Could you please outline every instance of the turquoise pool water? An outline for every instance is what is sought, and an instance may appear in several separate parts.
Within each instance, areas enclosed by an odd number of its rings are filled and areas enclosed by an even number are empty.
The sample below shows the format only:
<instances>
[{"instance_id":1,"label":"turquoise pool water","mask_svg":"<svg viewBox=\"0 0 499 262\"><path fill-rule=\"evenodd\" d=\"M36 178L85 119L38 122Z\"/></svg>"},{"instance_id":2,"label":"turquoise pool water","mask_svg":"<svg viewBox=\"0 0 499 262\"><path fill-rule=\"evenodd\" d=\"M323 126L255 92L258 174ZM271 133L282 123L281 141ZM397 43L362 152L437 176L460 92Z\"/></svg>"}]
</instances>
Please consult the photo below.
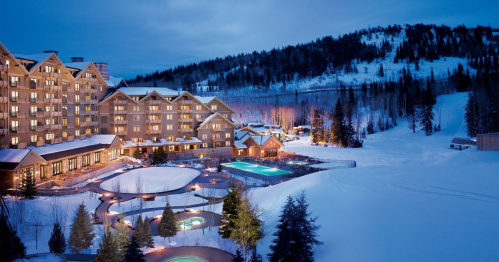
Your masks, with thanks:
<instances>
[{"instance_id":1,"label":"turquoise pool water","mask_svg":"<svg viewBox=\"0 0 499 262\"><path fill-rule=\"evenodd\" d=\"M193 226L199 225L204 223L204 219L200 217L193 217L188 219L180 221L177 225L177 228L180 230L190 230L192 227Z\"/></svg>"},{"instance_id":2,"label":"turquoise pool water","mask_svg":"<svg viewBox=\"0 0 499 262\"><path fill-rule=\"evenodd\" d=\"M291 174L292 172L274 168L271 168L254 164L252 164L244 162L233 162L231 163L225 163L221 164L221 165L242 170L267 176L275 176L282 175Z\"/></svg>"},{"instance_id":3,"label":"turquoise pool water","mask_svg":"<svg viewBox=\"0 0 499 262\"><path fill-rule=\"evenodd\" d=\"M201 260L196 258L188 257L179 257L181 258L176 258L169 260L166 261L168 262L204 262Z\"/></svg>"},{"instance_id":4,"label":"turquoise pool water","mask_svg":"<svg viewBox=\"0 0 499 262\"><path fill-rule=\"evenodd\" d=\"M309 163L305 161L287 161L287 164L292 165L306 165Z\"/></svg>"}]
</instances>

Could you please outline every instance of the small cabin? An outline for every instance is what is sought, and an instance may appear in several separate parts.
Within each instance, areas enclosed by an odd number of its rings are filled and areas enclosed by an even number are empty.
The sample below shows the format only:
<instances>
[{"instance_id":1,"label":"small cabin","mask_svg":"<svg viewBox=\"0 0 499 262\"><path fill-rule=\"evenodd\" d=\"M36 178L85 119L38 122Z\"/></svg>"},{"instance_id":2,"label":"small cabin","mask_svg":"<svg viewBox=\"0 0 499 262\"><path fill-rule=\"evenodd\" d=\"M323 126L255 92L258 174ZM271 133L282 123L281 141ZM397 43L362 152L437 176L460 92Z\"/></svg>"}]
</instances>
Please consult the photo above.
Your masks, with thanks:
<instances>
[{"instance_id":1,"label":"small cabin","mask_svg":"<svg viewBox=\"0 0 499 262\"><path fill-rule=\"evenodd\" d=\"M476 139L462 138L453 138L450 145L450 148L461 150L467 149L468 148L473 147L477 145L477 143Z\"/></svg>"}]
</instances>

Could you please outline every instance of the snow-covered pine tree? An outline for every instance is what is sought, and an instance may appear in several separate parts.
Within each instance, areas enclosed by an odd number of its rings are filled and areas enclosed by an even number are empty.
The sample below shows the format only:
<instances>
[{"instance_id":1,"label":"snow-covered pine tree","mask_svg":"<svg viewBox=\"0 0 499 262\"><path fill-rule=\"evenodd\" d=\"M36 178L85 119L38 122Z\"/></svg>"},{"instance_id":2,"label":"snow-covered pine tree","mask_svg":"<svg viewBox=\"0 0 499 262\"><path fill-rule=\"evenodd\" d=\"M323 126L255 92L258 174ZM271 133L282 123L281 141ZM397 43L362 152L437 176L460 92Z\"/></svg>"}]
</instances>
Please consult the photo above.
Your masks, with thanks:
<instances>
[{"instance_id":1,"label":"snow-covered pine tree","mask_svg":"<svg viewBox=\"0 0 499 262\"><path fill-rule=\"evenodd\" d=\"M369 119L367 127L367 133L369 134L373 134L375 133L374 124L372 120L373 119Z\"/></svg>"},{"instance_id":2,"label":"snow-covered pine tree","mask_svg":"<svg viewBox=\"0 0 499 262\"><path fill-rule=\"evenodd\" d=\"M120 251L119 253L120 259L121 262L123 260L126 253L126 250L129 244L130 240L128 233L130 230L126 224L125 223L124 218L125 220L125 215L121 214L118 221L116 224L115 235L114 239Z\"/></svg>"},{"instance_id":3,"label":"snow-covered pine tree","mask_svg":"<svg viewBox=\"0 0 499 262\"><path fill-rule=\"evenodd\" d=\"M75 253L79 253L85 249L90 247L95 236L93 223L91 215L86 209L84 203L83 203L78 206L75 212L72 227L71 225L70 235L68 240L68 244L71 252Z\"/></svg>"},{"instance_id":4,"label":"snow-covered pine tree","mask_svg":"<svg viewBox=\"0 0 499 262\"><path fill-rule=\"evenodd\" d=\"M120 251L117 243L116 242L110 227L107 227L105 232L103 236L102 237L101 243L99 243L99 249L97 250L97 254L94 260L94 262L120 262Z\"/></svg>"},{"instance_id":5,"label":"snow-covered pine tree","mask_svg":"<svg viewBox=\"0 0 499 262\"><path fill-rule=\"evenodd\" d=\"M135 230L134 234L137 239L137 242L138 244L141 248L145 246L145 242L143 221L141 215L139 214L135 228Z\"/></svg>"},{"instance_id":6,"label":"snow-covered pine tree","mask_svg":"<svg viewBox=\"0 0 499 262\"><path fill-rule=\"evenodd\" d=\"M138 159L142 158L141 157L140 148L139 150L138 142L137 145L134 150L133 155L132 153L133 158Z\"/></svg>"},{"instance_id":7,"label":"snow-covered pine tree","mask_svg":"<svg viewBox=\"0 0 499 262\"><path fill-rule=\"evenodd\" d=\"M223 238L230 238L231 233L231 229L235 226L233 220L237 218L237 208L239 201L240 197L235 185L231 185L231 187L228 191L228 195L224 199L222 216L221 217L221 225L218 232Z\"/></svg>"},{"instance_id":8,"label":"snow-covered pine tree","mask_svg":"<svg viewBox=\"0 0 499 262\"><path fill-rule=\"evenodd\" d=\"M0 213L0 261L16 261L25 257L26 255L26 248L17 234L16 231L13 231L6 216L5 216Z\"/></svg>"},{"instance_id":9,"label":"snow-covered pine tree","mask_svg":"<svg viewBox=\"0 0 499 262\"><path fill-rule=\"evenodd\" d=\"M134 233L131 238L130 242L127 248L127 252L124 258L124 262L145 262L144 255L138 244L137 238L136 238Z\"/></svg>"},{"instance_id":10,"label":"snow-covered pine tree","mask_svg":"<svg viewBox=\"0 0 499 262\"><path fill-rule=\"evenodd\" d=\"M144 246L148 247L149 248L154 248L154 240L152 236L149 219L146 215L143 225L144 239Z\"/></svg>"},{"instance_id":11,"label":"snow-covered pine tree","mask_svg":"<svg viewBox=\"0 0 499 262\"><path fill-rule=\"evenodd\" d=\"M177 221L175 216L168 201L167 202L164 210L162 214L162 215L158 229L158 235L164 238L168 237L170 243L170 238L176 235L177 233Z\"/></svg>"},{"instance_id":12,"label":"snow-covered pine tree","mask_svg":"<svg viewBox=\"0 0 499 262\"><path fill-rule=\"evenodd\" d=\"M60 225L59 222L54 223L54 224L52 233L48 243L50 253L54 253L63 254L65 251L67 246L66 243L65 237Z\"/></svg>"}]
</instances>

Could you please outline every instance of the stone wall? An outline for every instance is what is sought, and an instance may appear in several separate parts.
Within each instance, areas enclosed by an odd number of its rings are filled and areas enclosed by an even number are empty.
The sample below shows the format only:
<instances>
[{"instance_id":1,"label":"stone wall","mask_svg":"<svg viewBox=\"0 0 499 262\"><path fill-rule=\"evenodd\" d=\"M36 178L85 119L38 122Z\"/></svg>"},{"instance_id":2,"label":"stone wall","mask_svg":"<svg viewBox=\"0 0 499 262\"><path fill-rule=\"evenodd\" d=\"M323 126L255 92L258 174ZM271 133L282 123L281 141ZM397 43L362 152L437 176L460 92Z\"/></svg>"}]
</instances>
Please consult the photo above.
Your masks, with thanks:
<instances>
[{"instance_id":1,"label":"stone wall","mask_svg":"<svg viewBox=\"0 0 499 262\"><path fill-rule=\"evenodd\" d=\"M86 180L103 174L117 169L126 166L127 163L124 160L123 162L119 162L115 164L102 168L96 170L80 176L72 178L66 179L65 184L66 187L82 182Z\"/></svg>"},{"instance_id":2,"label":"stone wall","mask_svg":"<svg viewBox=\"0 0 499 262\"><path fill-rule=\"evenodd\" d=\"M216 148L211 148L197 149L191 150L192 156L198 158L202 155L205 157L215 158L218 157L232 157L233 153L233 148L231 147L220 147Z\"/></svg>"}]
</instances>

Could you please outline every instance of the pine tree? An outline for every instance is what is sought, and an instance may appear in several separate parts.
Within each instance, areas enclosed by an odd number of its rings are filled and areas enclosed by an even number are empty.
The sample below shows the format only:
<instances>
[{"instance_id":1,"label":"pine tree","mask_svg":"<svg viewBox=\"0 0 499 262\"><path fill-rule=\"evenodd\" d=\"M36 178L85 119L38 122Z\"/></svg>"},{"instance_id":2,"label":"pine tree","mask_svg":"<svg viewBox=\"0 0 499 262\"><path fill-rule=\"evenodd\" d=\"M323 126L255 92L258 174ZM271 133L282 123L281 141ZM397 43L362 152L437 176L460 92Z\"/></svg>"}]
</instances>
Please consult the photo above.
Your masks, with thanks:
<instances>
[{"instance_id":1,"label":"pine tree","mask_svg":"<svg viewBox=\"0 0 499 262\"><path fill-rule=\"evenodd\" d=\"M102 237L101 243L99 243L99 249L97 250L97 254L94 260L94 262L120 262L120 251L118 246L113 235L110 227L107 227L106 231Z\"/></svg>"},{"instance_id":2,"label":"pine tree","mask_svg":"<svg viewBox=\"0 0 499 262\"><path fill-rule=\"evenodd\" d=\"M475 103L474 99L473 92L469 92L468 97L468 101L465 107L465 119L467 131L467 135L470 137L476 137L478 132L478 118L475 109Z\"/></svg>"},{"instance_id":3,"label":"pine tree","mask_svg":"<svg viewBox=\"0 0 499 262\"><path fill-rule=\"evenodd\" d=\"M263 230L262 226L263 222L260 217L261 217L260 210L255 206L250 203L248 198L244 196L239 202L238 211L237 213L238 217L234 221L234 226L231 233L231 238L235 240L236 244L241 246L245 258L246 256L246 248L249 246L255 246L263 237Z\"/></svg>"},{"instance_id":4,"label":"pine tree","mask_svg":"<svg viewBox=\"0 0 499 262\"><path fill-rule=\"evenodd\" d=\"M95 236L94 229L92 222L92 218L90 214L86 209L84 203L80 204L75 212L68 242L69 247L72 253L79 253L85 249L90 247Z\"/></svg>"},{"instance_id":5,"label":"pine tree","mask_svg":"<svg viewBox=\"0 0 499 262\"><path fill-rule=\"evenodd\" d=\"M252 254L251 259L250 257L250 262L262 262L263 260L261 255L259 254L257 254L256 249L257 248L254 248Z\"/></svg>"},{"instance_id":6,"label":"pine tree","mask_svg":"<svg viewBox=\"0 0 499 262\"><path fill-rule=\"evenodd\" d=\"M35 186L34 174L28 174L24 180L25 181L24 185L21 185L21 194L22 194L24 198L32 199L36 196L37 190L37 189Z\"/></svg>"},{"instance_id":7,"label":"pine tree","mask_svg":"<svg viewBox=\"0 0 499 262\"><path fill-rule=\"evenodd\" d=\"M430 83L428 80L428 86L426 90L424 95L422 104L419 109L418 112L418 118L420 122L419 124L422 128L422 131L424 131L426 136L430 136L433 131L433 124L434 116L433 109L435 101L432 92Z\"/></svg>"},{"instance_id":8,"label":"pine tree","mask_svg":"<svg viewBox=\"0 0 499 262\"><path fill-rule=\"evenodd\" d=\"M124 221L125 215L122 214L118 220L116 224L115 234L114 238L117 245L120 251L120 253L119 251L120 261L124 259L125 253L126 255L128 244L129 246L130 238L128 237L128 233L130 230Z\"/></svg>"},{"instance_id":9,"label":"pine tree","mask_svg":"<svg viewBox=\"0 0 499 262\"><path fill-rule=\"evenodd\" d=\"M228 189L228 193L224 200L222 213L221 220L221 225L218 232L223 238L230 238L231 230L234 226L234 220L237 219L237 209L240 197L236 187L232 184L230 189Z\"/></svg>"},{"instance_id":10,"label":"pine tree","mask_svg":"<svg viewBox=\"0 0 499 262\"><path fill-rule=\"evenodd\" d=\"M374 125L371 119L369 119L367 127L367 133L370 134L374 134L375 132Z\"/></svg>"},{"instance_id":11,"label":"pine tree","mask_svg":"<svg viewBox=\"0 0 499 262\"><path fill-rule=\"evenodd\" d=\"M380 77L384 77L384 73L383 64L380 64L380 65L379 69L378 74Z\"/></svg>"},{"instance_id":12,"label":"pine tree","mask_svg":"<svg viewBox=\"0 0 499 262\"><path fill-rule=\"evenodd\" d=\"M137 146L136 146L132 155L132 157L136 159L140 159L141 157L140 149L139 148L138 143Z\"/></svg>"},{"instance_id":13,"label":"pine tree","mask_svg":"<svg viewBox=\"0 0 499 262\"><path fill-rule=\"evenodd\" d=\"M170 243L170 238L176 235L177 233L177 221L175 216L168 201L167 202L164 210L162 214L162 215L158 229L158 235L164 238L168 237Z\"/></svg>"},{"instance_id":14,"label":"pine tree","mask_svg":"<svg viewBox=\"0 0 499 262\"><path fill-rule=\"evenodd\" d=\"M235 262L244 262L244 258L242 256L240 249L237 249L236 251L236 255L232 261Z\"/></svg>"},{"instance_id":15,"label":"pine tree","mask_svg":"<svg viewBox=\"0 0 499 262\"><path fill-rule=\"evenodd\" d=\"M49 247L50 253L54 253L63 254L65 251L67 246L66 243L65 237L60 225L57 221L54 225L52 233L48 243Z\"/></svg>"},{"instance_id":16,"label":"pine tree","mask_svg":"<svg viewBox=\"0 0 499 262\"><path fill-rule=\"evenodd\" d=\"M154 248L154 240L152 236L150 224L149 219L146 215L143 225L144 239L144 246L148 247L149 248Z\"/></svg>"},{"instance_id":17,"label":"pine tree","mask_svg":"<svg viewBox=\"0 0 499 262\"><path fill-rule=\"evenodd\" d=\"M136 225L134 235L137 239L137 242L138 244L141 248L145 246L145 242L143 221L141 215L139 214Z\"/></svg>"},{"instance_id":18,"label":"pine tree","mask_svg":"<svg viewBox=\"0 0 499 262\"><path fill-rule=\"evenodd\" d=\"M301 192L303 193L298 197L296 201L295 212L295 222L299 232L300 236L296 238L295 242L293 243L294 251L294 256L297 261L311 262L314 261L313 253L312 249L314 245L320 245L323 243L317 240L317 232L321 227L315 224L317 217L311 217L311 213L308 212L309 205L306 200L305 192Z\"/></svg>"},{"instance_id":19,"label":"pine tree","mask_svg":"<svg viewBox=\"0 0 499 262\"><path fill-rule=\"evenodd\" d=\"M124 258L124 262L145 262L144 255L138 243L137 239L134 234L133 236L132 234L131 240L127 248L127 252Z\"/></svg>"},{"instance_id":20,"label":"pine tree","mask_svg":"<svg viewBox=\"0 0 499 262\"><path fill-rule=\"evenodd\" d=\"M343 107L341 103L340 99L339 97L336 103L334 112L332 121L333 120L331 128L331 139L330 137L331 142L342 147L346 147L348 144L345 138L346 137L345 130L344 120Z\"/></svg>"},{"instance_id":21,"label":"pine tree","mask_svg":"<svg viewBox=\"0 0 499 262\"><path fill-rule=\"evenodd\" d=\"M413 100L410 98L408 98L407 103L406 111L408 126L413 132L414 134L415 132L417 127L417 123L418 121L414 103L413 104Z\"/></svg>"},{"instance_id":22,"label":"pine tree","mask_svg":"<svg viewBox=\"0 0 499 262\"><path fill-rule=\"evenodd\" d=\"M11 227L7 218L7 217L0 213L0 261L13 261L24 258L26 255L26 248L17 234Z\"/></svg>"},{"instance_id":23,"label":"pine tree","mask_svg":"<svg viewBox=\"0 0 499 262\"><path fill-rule=\"evenodd\" d=\"M277 226L276 225L277 231L272 235L275 237L272 241L272 245L270 247L271 252L267 256L270 262L275 262L294 261L292 256L292 252L290 249L290 245L296 233L292 227L293 223L295 208L295 204L293 198L289 195L279 217L279 222Z\"/></svg>"}]
</instances>

